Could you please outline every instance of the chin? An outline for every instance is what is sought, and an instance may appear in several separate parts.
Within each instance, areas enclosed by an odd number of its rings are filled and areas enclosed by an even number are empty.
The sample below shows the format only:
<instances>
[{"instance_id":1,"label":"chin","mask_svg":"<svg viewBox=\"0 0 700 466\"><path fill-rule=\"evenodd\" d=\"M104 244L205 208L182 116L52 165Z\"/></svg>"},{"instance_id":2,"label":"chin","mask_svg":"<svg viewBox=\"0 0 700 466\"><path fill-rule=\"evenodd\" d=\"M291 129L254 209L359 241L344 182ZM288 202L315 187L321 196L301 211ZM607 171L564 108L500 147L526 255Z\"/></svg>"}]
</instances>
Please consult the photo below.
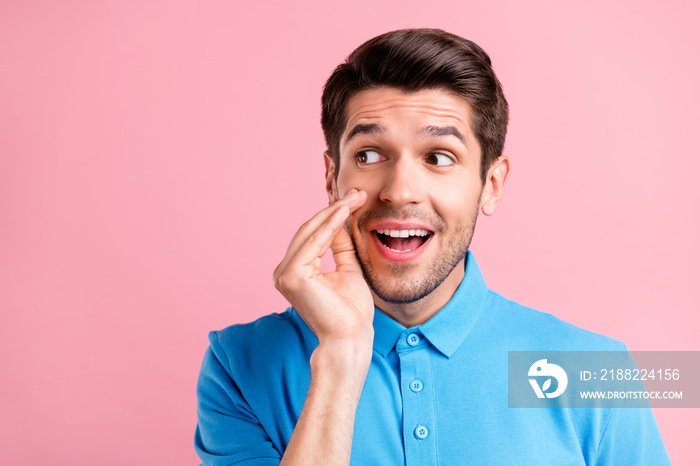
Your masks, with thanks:
<instances>
[{"instance_id":1,"label":"chin","mask_svg":"<svg viewBox=\"0 0 700 466\"><path fill-rule=\"evenodd\" d=\"M413 262L388 263L382 260L380 267L375 267L372 261L366 261L358 257L366 281L368 285L378 298L388 303L405 304L416 302L426 297L441 285L463 258L463 254L456 262L447 264L443 262L438 263L433 262L431 266L423 267Z\"/></svg>"}]
</instances>

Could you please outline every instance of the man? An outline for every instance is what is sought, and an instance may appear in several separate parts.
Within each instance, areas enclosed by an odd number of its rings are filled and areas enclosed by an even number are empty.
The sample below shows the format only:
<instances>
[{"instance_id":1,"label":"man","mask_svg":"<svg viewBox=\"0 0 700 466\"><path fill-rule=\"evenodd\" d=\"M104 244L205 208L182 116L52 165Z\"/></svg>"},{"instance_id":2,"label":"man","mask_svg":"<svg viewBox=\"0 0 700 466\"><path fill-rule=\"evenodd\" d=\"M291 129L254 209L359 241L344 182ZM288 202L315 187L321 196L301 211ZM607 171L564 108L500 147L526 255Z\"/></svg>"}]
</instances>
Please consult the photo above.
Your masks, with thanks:
<instances>
[{"instance_id":1,"label":"man","mask_svg":"<svg viewBox=\"0 0 700 466\"><path fill-rule=\"evenodd\" d=\"M620 409L508 409L507 386L508 350L626 350L622 343L579 329L550 316L516 304L487 289L472 253L468 251L478 214L494 215L503 195L511 164L502 153L508 117L507 103L486 53L472 42L440 30L402 30L381 35L360 46L330 77L323 92L322 124L328 148L324 155L329 204L299 229L274 274L274 284L293 306L285 312L212 333L198 383L199 421L194 445L205 464L408 464L667 464L668 458L650 410ZM337 265L335 272L320 274L320 258L330 247Z\"/></svg>"}]
</instances>

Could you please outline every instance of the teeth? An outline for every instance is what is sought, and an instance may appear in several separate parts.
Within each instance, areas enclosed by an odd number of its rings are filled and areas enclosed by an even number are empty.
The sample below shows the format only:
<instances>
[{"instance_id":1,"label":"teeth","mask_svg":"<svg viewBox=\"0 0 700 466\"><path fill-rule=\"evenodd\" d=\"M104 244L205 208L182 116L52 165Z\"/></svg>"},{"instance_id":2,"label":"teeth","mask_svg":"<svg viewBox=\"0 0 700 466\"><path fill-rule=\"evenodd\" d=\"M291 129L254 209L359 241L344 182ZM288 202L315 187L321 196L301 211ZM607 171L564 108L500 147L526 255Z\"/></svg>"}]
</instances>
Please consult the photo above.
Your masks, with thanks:
<instances>
[{"instance_id":1,"label":"teeth","mask_svg":"<svg viewBox=\"0 0 700 466\"><path fill-rule=\"evenodd\" d=\"M429 234L428 230L416 229L393 230L389 229L381 229L377 231L378 233L396 238L400 237L405 238L412 236L422 236L420 237L426 236Z\"/></svg>"}]
</instances>

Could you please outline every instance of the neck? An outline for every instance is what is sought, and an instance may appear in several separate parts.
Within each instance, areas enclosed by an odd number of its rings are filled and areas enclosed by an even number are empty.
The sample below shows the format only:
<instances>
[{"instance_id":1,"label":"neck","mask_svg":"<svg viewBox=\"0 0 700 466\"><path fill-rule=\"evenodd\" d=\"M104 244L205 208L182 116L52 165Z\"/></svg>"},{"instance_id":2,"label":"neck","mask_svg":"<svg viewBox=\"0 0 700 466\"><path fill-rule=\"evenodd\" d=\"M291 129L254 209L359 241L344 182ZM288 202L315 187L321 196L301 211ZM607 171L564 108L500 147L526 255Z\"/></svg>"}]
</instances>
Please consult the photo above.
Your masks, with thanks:
<instances>
[{"instance_id":1,"label":"neck","mask_svg":"<svg viewBox=\"0 0 700 466\"><path fill-rule=\"evenodd\" d=\"M450 301L460 284L465 274L464 258L454 268L442 283L430 293L418 300L407 303L394 303L385 301L372 292L375 306L381 310L390 317L402 325L407 328L423 324L431 318Z\"/></svg>"}]
</instances>

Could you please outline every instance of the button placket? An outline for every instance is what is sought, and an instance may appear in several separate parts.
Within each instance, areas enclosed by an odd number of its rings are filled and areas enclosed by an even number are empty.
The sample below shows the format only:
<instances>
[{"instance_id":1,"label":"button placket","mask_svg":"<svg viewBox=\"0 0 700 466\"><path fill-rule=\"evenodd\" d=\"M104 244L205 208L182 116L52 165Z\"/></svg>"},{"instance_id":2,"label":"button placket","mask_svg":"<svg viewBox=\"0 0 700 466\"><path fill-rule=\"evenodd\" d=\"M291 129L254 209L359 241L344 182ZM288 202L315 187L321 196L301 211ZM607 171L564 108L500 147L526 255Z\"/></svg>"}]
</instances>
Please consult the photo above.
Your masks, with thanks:
<instances>
[{"instance_id":1,"label":"button placket","mask_svg":"<svg viewBox=\"0 0 700 466\"><path fill-rule=\"evenodd\" d=\"M430 359L433 349L426 339L417 330L408 331L402 336L397 345L397 352L399 357L401 393L403 405L403 417L404 449L407 466L420 466L436 464L437 452L437 442L435 432L436 421L434 417L435 410L434 403L434 389Z\"/></svg>"}]
</instances>

